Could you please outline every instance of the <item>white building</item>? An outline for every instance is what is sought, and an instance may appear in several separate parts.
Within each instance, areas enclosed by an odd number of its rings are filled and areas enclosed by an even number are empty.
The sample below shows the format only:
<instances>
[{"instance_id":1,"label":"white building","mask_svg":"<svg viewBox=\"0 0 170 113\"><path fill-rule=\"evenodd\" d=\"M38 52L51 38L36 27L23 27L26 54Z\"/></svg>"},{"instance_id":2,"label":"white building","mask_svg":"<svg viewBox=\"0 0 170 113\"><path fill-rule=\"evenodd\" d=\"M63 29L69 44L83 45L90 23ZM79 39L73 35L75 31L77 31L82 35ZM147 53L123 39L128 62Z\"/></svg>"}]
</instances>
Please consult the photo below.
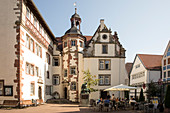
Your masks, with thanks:
<instances>
[{"instance_id":1,"label":"white building","mask_svg":"<svg viewBox=\"0 0 170 113\"><path fill-rule=\"evenodd\" d=\"M161 67L162 55L157 55L141 54L137 54L134 60L132 68L130 74L130 85L132 86L136 86L138 87L137 92L137 97L139 97L141 89L142 87L144 92L145 92L146 90L145 86L152 81L154 82L158 82L158 81L161 77ZM131 91L130 94L130 96L135 96L135 95L134 91ZM145 99L147 99L146 94L144 93Z\"/></svg>"},{"instance_id":2,"label":"white building","mask_svg":"<svg viewBox=\"0 0 170 113\"><path fill-rule=\"evenodd\" d=\"M112 36L111 30L107 28L105 24L103 19L101 19L100 24L93 36L85 36L81 33L80 29L81 23L81 19L76 10L75 11L71 18L71 28L61 37L55 38L53 34L46 23L36 7L32 0L13 0L13 2L10 0L3 0L0 5L0 14L2 18L0 18L0 29L1 39L0 43L1 47L0 52L1 55L0 60L0 70L1 68L0 77L0 100L16 100L20 102L20 104L28 103L33 99L37 100L41 102L51 98L53 93L56 93L55 98L65 98L71 101L80 101L80 97L81 87L84 82L83 79L83 70L85 71L89 69L92 75L96 75L98 80L100 78L99 84L94 87L100 91L91 94L90 98L98 99L101 96L106 97L107 93L102 90L115 85L125 84L125 81L128 77L125 68L125 50L121 44L120 44L118 36L116 32ZM114 95L118 96L118 92Z\"/></svg>"}]
</instances>

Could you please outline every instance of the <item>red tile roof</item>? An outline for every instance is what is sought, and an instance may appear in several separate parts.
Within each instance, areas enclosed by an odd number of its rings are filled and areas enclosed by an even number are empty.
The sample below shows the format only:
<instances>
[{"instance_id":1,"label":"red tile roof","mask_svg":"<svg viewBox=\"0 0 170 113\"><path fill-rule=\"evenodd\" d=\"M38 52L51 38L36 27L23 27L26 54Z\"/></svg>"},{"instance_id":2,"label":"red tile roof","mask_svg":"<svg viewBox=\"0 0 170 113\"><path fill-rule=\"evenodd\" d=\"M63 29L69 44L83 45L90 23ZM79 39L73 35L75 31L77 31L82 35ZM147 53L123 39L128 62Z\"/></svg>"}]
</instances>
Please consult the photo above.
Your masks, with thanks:
<instances>
[{"instance_id":1,"label":"red tile roof","mask_svg":"<svg viewBox=\"0 0 170 113\"><path fill-rule=\"evenodd\" d=\"M162 63L162 57L164 56L160 55L156 55L142 54L137 54L139 57L141 61L145 67L146 69L153 70L160 70L161 68L161 63L162 65L161 61Z\"/></svg>"},{"instance_id":2,"label":"red tile roof","mask_svg":"<svg viewBox=\"0 0 170 113\"><path fill-rule=\"evenodd\" d=\"M126 63L125 66L126 70L129 76L133 63Z\"/></svg>"},{"instance_id":3,"label":"red tile roof","mask_svg":"<svg viewBox=\"0 0 170 113\"><path fill-rule=\"evenodd\" d=\"M92 39L92 36L85 36L86 38L86 45L88 45L89 44L91 39Z\"/></svg>"}]
</instances>

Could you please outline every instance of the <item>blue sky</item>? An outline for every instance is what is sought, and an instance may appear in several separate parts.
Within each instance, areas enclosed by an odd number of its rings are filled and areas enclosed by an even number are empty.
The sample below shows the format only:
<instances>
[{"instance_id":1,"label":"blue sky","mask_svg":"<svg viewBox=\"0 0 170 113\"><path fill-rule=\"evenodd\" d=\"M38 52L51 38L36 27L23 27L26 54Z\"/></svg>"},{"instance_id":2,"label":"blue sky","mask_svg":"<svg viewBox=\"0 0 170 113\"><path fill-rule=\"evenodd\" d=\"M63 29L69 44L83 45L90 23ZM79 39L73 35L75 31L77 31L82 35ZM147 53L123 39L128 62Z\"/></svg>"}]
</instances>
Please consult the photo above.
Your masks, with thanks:
<instances>
[{"instance_id":1,"label":"blue sky","mask_svg":"<svg viewBox=\"0 0 170 113\"><path fill-rule=\"evenodd\" d=\"M82 19L81 28L83 35L87 35L92 36L96 30L100 23L100 19L104 19L107 27L111 28L112 32L117 31L120 41L123 46L126 50L126 62L133 62L134 58L136 54L163 54L170 38L170 0L33 0L40 12L55 36L58 37L63 35L70 27L70 18L74 13L74 2L78 3L77 4L77 12Z\"/></svg>"}]
</instances>

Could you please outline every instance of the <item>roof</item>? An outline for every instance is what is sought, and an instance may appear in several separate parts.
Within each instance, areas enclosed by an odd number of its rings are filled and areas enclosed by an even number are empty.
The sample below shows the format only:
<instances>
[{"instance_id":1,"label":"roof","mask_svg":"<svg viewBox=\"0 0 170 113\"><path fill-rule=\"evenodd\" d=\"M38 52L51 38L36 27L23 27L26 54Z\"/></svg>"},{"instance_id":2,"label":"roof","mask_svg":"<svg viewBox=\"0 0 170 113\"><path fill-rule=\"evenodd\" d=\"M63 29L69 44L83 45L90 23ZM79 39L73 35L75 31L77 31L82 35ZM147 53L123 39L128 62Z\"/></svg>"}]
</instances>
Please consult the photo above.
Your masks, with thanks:
<instances>
[{"instance_id":1,"label":"roof","mask_svg":"<svg viewBox=\"0 0 170 113\"><path fill-rule=\"evenodd\" d=\"M129 76L132 66L133 66L133 63L126 63L125 66L126 70Z\"/></svg>"},{"instance_id":2,"label":"roof","mask_svg":"<svg viewBox=\"0 0 170 113\"><path fill-rule=\"evenodd\" d=\"M82 35L81 31L76 28L78 27L74 26L72 27L64 33L67 34L81 34Z\"/></svg>"},{"instance_id":3,"label":"roof","mask_svg":"<svg viewBox=\"0 0 170 113\"><path fill-rule=\"evenodd\" d=\"M43 27L44 27L46 31L53 40L55 40L55 36L54 35L47 24L44 19L41 15L38 9L34 3L33 0L27 0L26 4L29 8L39 21Z\"/></svg>"},{"instance_id":4,"label":"roof","mask_svg":"<svg viewBox=\"0 0 170 113\"><path fill-rule=\"evenodd\" d=\"M137 56L138 56L145 67L146 69L151 70L161 70L162 59L163 55L156 55L142 54L137 54Z\"/></svg>"},{"instance_id":5,"label":"roof","mask_svg":"<svg viewBox=\"0 0 170 113\"><path fill-rule=\"evenodd\" d=\"M80 18L80 16L76 13L74 14L73 14L71 18Z\"/></svg>"},{"instance_id":6,"label":"roof","mask_svg":"<svg viewBox=\"0 0 170 113\"><path fill-rule=\"evenodd\" d=\"M93 36L85 36L86 38L86 45L88 45L89 44L91 39L92 39Z\"/></svg>"},{"instance_id":7,"label":"roof","mask_svg":"<svg viewBox=\"0 0 170 113\"><path fill-rule=\"evenodd\" d=\"M166 56L167 51L169 51L170 47L170 39L169 41L164 52L164 56Z\"/></svg>"}]
</instances>

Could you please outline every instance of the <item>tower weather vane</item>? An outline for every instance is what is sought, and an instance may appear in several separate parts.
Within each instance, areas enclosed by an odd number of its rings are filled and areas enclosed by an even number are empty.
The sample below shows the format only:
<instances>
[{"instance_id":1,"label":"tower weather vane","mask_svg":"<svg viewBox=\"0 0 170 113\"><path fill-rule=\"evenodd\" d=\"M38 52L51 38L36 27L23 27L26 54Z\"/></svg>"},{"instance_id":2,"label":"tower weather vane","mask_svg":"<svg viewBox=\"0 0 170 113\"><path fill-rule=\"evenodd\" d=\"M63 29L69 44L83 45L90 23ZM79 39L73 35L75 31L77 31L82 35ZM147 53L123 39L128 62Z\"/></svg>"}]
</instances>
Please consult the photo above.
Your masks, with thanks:
<instances>
[{"instance_id":1,"label":"tower weather vane","mask_svg":"<svg viewBox=\"0 0 170 113\"><path fill-rule=\"evenodd\" d=\"M77 5L76 2L74 2L74 6L76 9Z\"/></svg>"}]
</instances>

